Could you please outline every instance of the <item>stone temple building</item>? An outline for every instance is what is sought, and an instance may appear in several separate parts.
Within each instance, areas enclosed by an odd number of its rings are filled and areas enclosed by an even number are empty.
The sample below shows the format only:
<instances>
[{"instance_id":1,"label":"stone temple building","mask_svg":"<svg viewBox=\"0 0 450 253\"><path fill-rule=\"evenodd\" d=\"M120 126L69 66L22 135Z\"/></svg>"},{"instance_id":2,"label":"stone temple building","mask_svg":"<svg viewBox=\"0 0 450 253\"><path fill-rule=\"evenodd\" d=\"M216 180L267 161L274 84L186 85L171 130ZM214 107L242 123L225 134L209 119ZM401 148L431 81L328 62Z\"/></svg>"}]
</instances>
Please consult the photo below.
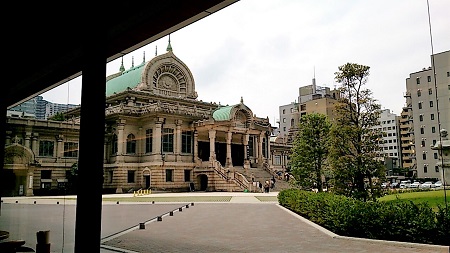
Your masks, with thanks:
<instances>
[{"instance_id":1,"label":"stone temple building","mask_svg":"<svg viewBox=\"0 0 450 253\"><path fill-rule=\"evenodd\" d=\"M169 41L167 52L139 65L133 66L126 71L122 64L119 72L106 78L105 134L104 173L103 189L105 193L120 193L143 189L182 191L192 190L213 191L235 191L252 190L253 185L245 176L245 171L251 168L270 170L271 164L270 136L273 130L268 118L257 118L240 97L240 103L232 105L224 105L198 100L193 73L173 52ZM8 118L5 154L5 168L14 182L10 188L13 195L32 195L44 190L63 188L77 160L80 113L80 107L66 112L64 121L60 121L14 118Z\"/></svg>"}]
</instances>

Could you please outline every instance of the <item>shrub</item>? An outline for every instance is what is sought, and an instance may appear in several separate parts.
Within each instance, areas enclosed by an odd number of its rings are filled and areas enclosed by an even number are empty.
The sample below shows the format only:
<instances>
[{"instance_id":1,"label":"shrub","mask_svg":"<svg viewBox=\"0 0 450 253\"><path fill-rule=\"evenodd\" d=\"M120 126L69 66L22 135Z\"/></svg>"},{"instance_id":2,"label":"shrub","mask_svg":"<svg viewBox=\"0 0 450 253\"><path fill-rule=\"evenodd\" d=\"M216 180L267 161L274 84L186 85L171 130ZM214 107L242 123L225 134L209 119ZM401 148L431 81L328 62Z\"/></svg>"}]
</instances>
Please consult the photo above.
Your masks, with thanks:
<instances>
[{"instance_id":1,"label":"shrub","mask_svg":"<svg viewBox=\"0 0 450 253\"><path fill-rule=\"evenodd\" d=\"M338 195L324 192L320 193L309 192L296 189L288 189L280 192L278 196L279 204L339 235L366 238L420 243L444 245L449 245L450 212L444 208L440 207L438 212L434 212L430 206L426 203L416 204L412 202L399 201L381 202L364 202Z\"/></svg>"}]
</instances>

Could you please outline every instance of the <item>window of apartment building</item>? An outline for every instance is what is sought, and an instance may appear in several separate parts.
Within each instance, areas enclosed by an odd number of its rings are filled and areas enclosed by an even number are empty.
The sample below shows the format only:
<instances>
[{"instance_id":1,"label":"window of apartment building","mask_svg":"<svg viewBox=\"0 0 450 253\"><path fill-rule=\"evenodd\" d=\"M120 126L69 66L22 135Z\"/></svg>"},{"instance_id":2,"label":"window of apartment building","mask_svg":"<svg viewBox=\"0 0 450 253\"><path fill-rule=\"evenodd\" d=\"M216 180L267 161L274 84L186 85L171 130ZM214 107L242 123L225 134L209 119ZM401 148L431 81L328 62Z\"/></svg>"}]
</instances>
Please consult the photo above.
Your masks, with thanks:
<instances>
[{"instance_id":1,"label":"window of apartment building","mask_svg":"<svg viewBox=\"0 0 450 253\"><path fill-rule=\"evenodd\" d=\"M427 173L428 171L427 165L424 165L424 173Z\"/></svg>"},{"instance_id":2,"label":"window of apartment building","mask_svg":"<svg viewBox=\"0 0 450 253\"><path fill-rule=\"evenodd\" d=\"M435 106L434 105L433 101L429 101L429 106L431 107Z\"/></svg>"},{"instance_id":3,"label":"window of apartment building","mask_svg":"<svg viewBox=\"0 0 450 253\"><path fill-rule=\"evenodd\" d=\"M425 140L422 140L421 143L421 147L425 147L426 143L425 145Z\"/></svg>"},{"instance_id":4,"label":"window of apartment building","mask_svg":"<svg viewBox=\"0 0 450 253\"><path fill-rule=\"evenodd\" d=\"M426 153L423 153L422 155L422 159L425 160L426 160L427 156L426 157Z\"/></svg>"},{"instance_id":5,"label":"window of apartment building","mask_svg":"<svg viewBox=\"0 0 450 253\"><path fill-rule=\"evenodd\" d=\"M436 140L434 140L432 142L434 147L435 143L436 145Z\"/></svg>"},{"instance_id":6,"label":"window of apartment building","mask_svg":"<svg viewBox=\"0 0 450 253\"><path fill-rule=\"evenodd\" d=\"M147 153L151 153L152 151L153 134L152 129L146 129L146 133L145 146L145 152Z\"/></svg>"},{"instance_id":7,"label":"window of apartment building","mask_svg":"<svg viewBox=\"0 0 450 253\"><path fill-rule=\"evenodd\" d=\"M447 77L450 77L450 72L447 72ZM450 87L450 86L449 85L449 87Z\"/></svg>"},{"instance_id":8,"label":"window of apartment building","mask_svg":"<svg viewBox=\"0 0 450 253\"><path fill-rule=\"evenodd\" d=\"M429 95L432 95L433 91L432 93L432 88L429 88L428 91Z\"/></svg>"},{"instance_id":9,"label":"window of apartment building","mask_svg":"<svg viewBox=\"0 0 450 253\"><path fill-rule=\"evenodd\" d=\"M133 134L129 134L127 137L126 144L126 153L129 154L135 154L136 152L136 140L134 135Z\"/></svg>"},{"instance_id":10,"label":"window of apartment building","mask_svg":"<svg viewBox=\"0 0 450 253\"><path fill-rule=\"evenodd\" d=\"M303 111L307 110L306 109L306 104L301 104L300 106L300 110Z\"/></svg>"},{"instance_id":11,"label":"window of apartment building","mask_svg":"<svg viewBox=\"0 0 450 253\"><path fill-rule=\"evenodd\" d=\"M282 122L285 123L286 123L286 118L283 118Z\"/></svg>"},{"instance_id":12,"label":"window of apartment building","mask_svg":"<svg viewBox=\"0 0 450 253\"><path fill-rule=\"evenodd\" d=\"M135 171L133 170L128 170L127 173L127 183L134 183L135 181Z\"/></svg>"},{"instance_id":13,"label":"window of apartment building","mask_svg":"<svg viewBox=\"0 0 450 253\"><path fill-rule=\"evenodd\" d=\"M431 76L427 76L427 81L430 82L431 82Z\"/></svg>"},{"instance_id":14,"label":"window of apartment building","mask_svg":"<svg viewBox=\"0 0 450 253\"><path fill-rule=\"evenodd\" d=\"M439 172L439 166L435 166L435 172Z\"/></svg>"},{"instance_id":15,"label":"window of apartment building","mask_svg":"<svg viewBox=\"0 0 450 253\"><path fill-rule=\"evenodd\" d=\"M193 142L192 144L193 136L193 132L191 131L182 131L182 148L181 152L184 153L192 153L192 148Z\"/></svg>"},{"instance_id":16,"label":"window of apartment building","mask_svg":"<svg viewBox=\"0 0 450 253\"><path fill-rule=\"evenodd\" d=\"M388 140L389 143L392 143L393 140Z\"/></svg>"},{"instance_id":17,"label":"window of apartment building","mask_svg":"<svg viewBox=\"0 0 450 253\"><path fill-rule=\"evenodd\" d=\"M162 152L173 152L173 140L174 136L173 129L169 128L165 128L163 129L162 142Z\"/></svg>"},{"instance_id":18,"label":"window of apartment building","mask_svg":"<svg viewBox=\"0 0 450 253\"><path fill-rule=\"evenodd\" d=\"M417 96L420 97L421 97L421 90L419 88L417 91Z\"/></svg>"},{"instance_id":19,"label":"window of apartment building","mask_svg":"<svg viewBox=\"0 0 450 253\"><path fill-rule=\"evenodd\" d=\"M436 131L436 127L434 126L432 126L431 131L433 133L437 132Z\"/></svg>"},{"instance_id":20,"label":"window of apartment building","mask_svg":"<svg viewBox=\"0 0 450 253\"><path fill-rule=\"evenodd\" d=\"M111 154L116 154L118 151L118 138L116 134L115 133L112 137L111 144Z\"/></svg>"},{"instance_id":21,"label":"window of apartment building","mask_svg":"<svg viewBox=\"0 0 450 253\"><path fill-rule=\"evenodd\" d=\"M430 119L432 120L436 119L435 118L434 114L430 114Z\"/></svg>"},{"instance_id":22,"label":"window of apartment building","mask_svg":"<svg viewBox=\"0 0 450 253\"><path fill-rule=\"evenodd\" d=\"M65 142L64 145L64 152L63 156L66 157L71 157L75 158L78 157L78 143L74 142Z\"/></svg>"},{"instance_id":23,"label":"window of apartment building","mask_svg":"<svg viewBox=\"0 0 450 253\"><path fill-rule=\"evenodd\" d=\"M418 108L421 109L422 109L422 102L419 102L418 104Z\"/></svg>"},{"instance_id":24,"label":"window of apartment building","mask_svg":"<svg viewBox=\"0 0 450 253\"><path fill-rule=\"evenodd\" d=\"M173 182L173 174L174 170L172 169L166 169L165 172L166 178L166 182Z\"/></svg>"},{"instance_id":25,"label":"window of apartment building","mask_svg":"<svg viewBox=\"0 0 450 253\"><path fill-rule=\"evenodd\" d=\"M190 182L191 180L191 170L184 170L184 181L186 182Z\"/></svg>"},{"instance_id":26,"label":"window of apartment building","mask_svg":"<svg viewBox=\"0 0 450 253\"><path fill-rule=\"evenodd\" d=\"M421 115L423 114L419 115L419 121L423 121L423 115Z\"/></svg>"},{"instance_id":27,"label":"window of apartment building","mask_svg":"<svg viewBox=\"0 0 450 253\"><path fill-rule=\"evenodd\" d=\"M434 159L438 159L438 153L434 153L434 155L433 153Z\"/></svg>"},{"instance_id":28,"label":"window of apartment building","mask_svg":"<svg viewBox=\"0 0 450 253\"><path fill-rule=\"evenodd\" d=\"M417 77L416 80L416 84L420 84L420 77Z\"/></svg>"},{"instance_id":29,"label":"window of apartment building","mask_svg":"<svg viewBox=\"0 0 450 253\"><path fill-rule=\"evenodd\" d=\"M54 149L54 141L43 140L39 142L39 156L53 157Z\"/></svg>"},{"instance_id":30,"label":"window of apartment building","mask_svg":"<svg viewBox=\"0 0 450 253\"><path fill-rule=\"evenodd\" d=\"M283 109L282 112L282 114L285 114L285 109Z\"/></svg>"},{"instance_id":31,"label":"window of apartment building","mask_svg":"<svg viewBox=\"0 0 450 253\"><path fill-rule=\"evenodd\" d=\"M293 113L294 112L294 108L290 108L290 113Z\"/></svg>"},{"instance_id":32,"label":"window of apartment building","mask_svg":"<svg viewBox=\"0 0 450 253\"><path fill-rule=\"evenodd\" d=\"M286 131L286 127L283 127L283 131L285 132Z\"/></svg>"},{"instance_id":33,"label":"window of apartment building","mask_svg":"<svg viewBox=\"0 0 450 253\"><path fill-rule=\"evenodd\" d=\"M291 119L291 121L290 126L293 127L294 125L294 119Z\"/></svg>"}]
</instances>

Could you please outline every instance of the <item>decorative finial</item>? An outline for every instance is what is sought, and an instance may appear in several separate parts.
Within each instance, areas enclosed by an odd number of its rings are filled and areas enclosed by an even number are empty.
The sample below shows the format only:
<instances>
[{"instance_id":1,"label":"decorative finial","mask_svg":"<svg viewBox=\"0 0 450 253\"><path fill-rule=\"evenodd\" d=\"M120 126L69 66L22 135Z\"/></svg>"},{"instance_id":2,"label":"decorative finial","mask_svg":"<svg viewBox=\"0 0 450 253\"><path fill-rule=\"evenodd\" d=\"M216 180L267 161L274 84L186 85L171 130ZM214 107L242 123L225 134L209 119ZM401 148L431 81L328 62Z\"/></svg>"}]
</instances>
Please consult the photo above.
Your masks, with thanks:
<instances>
[{"instance_id":1,"label":"decorative finial","mask_svg":"<svg viewBox=\"0 0 450 253\"><path fill-rule=\"evenodd\" d=\"M240 103L243 104L243 97L241 95L241 98Z\"/></svg>"},{"instance_id":2,"label":"decorative finial","mask_svg":"<svg viewBox=\"0 0 450 253\"><path fill-rule=\"evenodd\" d=\"M122 55L121 67L120 65L119 71L121 72L125 71L125 69L123 63L123 57Z\"/></svg>"},{"instance_id":3,"label":"decorative finial","mask_svg":"<svg viewBox=\"0 0 450 253\"><path fill-rule=\"evenodd\" d=\"M169 35L169 39L167 48L167 52L172 52L172 48L170 38L170 33Z\"/></svg>"}]
</instances>

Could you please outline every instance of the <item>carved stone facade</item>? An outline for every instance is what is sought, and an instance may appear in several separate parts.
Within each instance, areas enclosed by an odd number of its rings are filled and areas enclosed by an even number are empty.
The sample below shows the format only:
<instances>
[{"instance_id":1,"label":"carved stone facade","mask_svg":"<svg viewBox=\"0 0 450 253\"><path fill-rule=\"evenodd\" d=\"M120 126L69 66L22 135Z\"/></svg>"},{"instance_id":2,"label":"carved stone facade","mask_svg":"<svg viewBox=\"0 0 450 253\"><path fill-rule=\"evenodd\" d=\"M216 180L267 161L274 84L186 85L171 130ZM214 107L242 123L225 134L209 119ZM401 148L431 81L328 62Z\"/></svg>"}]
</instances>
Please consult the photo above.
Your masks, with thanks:
<instances>
[{"instance_id":1,"label":"carved stone facade","mask_svg":"<svg viewBox=\"0 0 450 253\"><path fill-rule=\"evenodd\" d=\"M204 191L235 191L252 190L252 184L238 171L242 169L267 167L271 161L270 140L272 129L268 119L255 117L249 107L244 104L242 98L239 104L227 106L197 100L193 75L184 63L174 55L171 50L127 71L121 66L122 71L106 78L107 92L105 115L106 122L105 129L104 176L103 186L105 193L119 193L142 189L185 191L193 189ZM62 122L19 119L10 120L8 138L19 136L23 144L13 144L32 154L22 169L32 183L18 182L30 186L35 191L44 187L56 188L59 182L67 181L66 176L71 167L77 160L68 146L78 148L77 136L79 132L80 108L69 110L65 115L69 120ZM9 141L6 146L12 153L19 150ZM5 168L13 168L16 161L6 165ZM23 195L31 195L33 191L26 191ZM51 152L40 150L53 148ZM51 170L50 179L47 172L41 172ZM7 162L14 161L8 158Z\"/></svg>"}]
</instances>

